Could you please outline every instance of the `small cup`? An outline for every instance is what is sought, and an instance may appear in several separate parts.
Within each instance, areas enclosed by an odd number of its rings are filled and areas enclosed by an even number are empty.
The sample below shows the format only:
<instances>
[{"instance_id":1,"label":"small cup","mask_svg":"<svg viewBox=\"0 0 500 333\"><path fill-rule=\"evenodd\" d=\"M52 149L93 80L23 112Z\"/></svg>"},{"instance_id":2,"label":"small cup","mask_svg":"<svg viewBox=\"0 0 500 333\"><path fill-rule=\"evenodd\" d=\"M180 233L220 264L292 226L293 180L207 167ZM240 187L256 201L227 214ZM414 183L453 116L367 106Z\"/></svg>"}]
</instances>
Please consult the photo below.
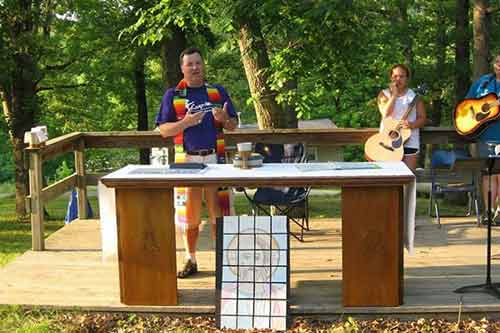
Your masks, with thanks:
<instances>
[{"instance_id":1,"label":"small cup","mask_svg":"<svg viewBox=\"0 0 500 333\"><path fill-rule=\"evenodd\" d=\"M252 143L250 142L244 142L240 143L237 143L237 148L238 152L247 151L252 151Z\"/></svg>"},{"instance_id":2,"label":"small cup","mask_svg":"<svg viewBox=\"0 0 500 333\"><path fill-rule=\"evenodd\" d=\"M239 155L241 158L241 168L243 169L247 169L249 168L248 161L251 155L252 151L252 143L250 142L245 142L243 143L238 143L237 146L238 151Z\"/></svg>"}]
</instances>

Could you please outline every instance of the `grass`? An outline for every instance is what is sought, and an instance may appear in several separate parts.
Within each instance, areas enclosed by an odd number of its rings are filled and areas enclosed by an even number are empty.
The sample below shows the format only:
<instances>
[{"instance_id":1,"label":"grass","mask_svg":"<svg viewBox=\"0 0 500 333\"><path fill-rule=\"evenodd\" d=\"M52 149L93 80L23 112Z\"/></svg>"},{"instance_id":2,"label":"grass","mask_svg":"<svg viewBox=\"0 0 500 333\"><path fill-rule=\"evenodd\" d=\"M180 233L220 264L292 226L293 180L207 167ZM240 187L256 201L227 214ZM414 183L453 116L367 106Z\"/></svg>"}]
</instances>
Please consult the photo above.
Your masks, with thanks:
<instances>
[{"instance_id":1,"label":"grass","mask_svg":"<svg viewBox=\"0 0 500 333\"><path fill-rule=\"evenodd\" d=\"M28 223L23 223L17 222L15 215L15 205L14 198L5 198L0 201L0 267L4 266L18 256L31 248L31 225ZM58 229L64 224L61 218L47 220L44 225L45 227L44 236L46 237Z\"/></svg>"},{"instance_id":2,"label":"grass","mask_svg":"<svg viewBox=\"0 0 500 333\"><path fill-rule=\"evenodd\" d=\"M309 198L310 218L341 218L341 194L340 189L335 189L330 191L321 190L313 190ZM439 199L440 213L442 216L449 215L464 215L466 211L466 204L456 203L446 199ZM417 197L416 216L428 216L428 203L429 199L426 197L421 196ZM236 195L235 207L237 214L244 214L249 213L249 207L246 198L241 195Z\"/></svg>"},{"instance_id":3,"label":"grass","mask_svg":"<svg viewBox=\"0 0 500 333\"><path fill-rule=\"evenodd\" d=\"M172 317L161 314L147 314L64 312L34 309L27 309L11 306L0 306L0 333L7 332L25 333L64 332L68 333L87 332L125 333L146 332L193 333L211 333L226 331L216 329L214 317ZM500 328L500 321L490 320L483 318L479 320L468 319L464 320L426 319L422 318L410 321L400 321L396 319L389 319L379 318L371 320L357 320L352 317L342 317L323 321L303 318L295 318L288 332L295 333L315 332L330 333L393 332L420 332L424 333L445 332L498 332ZM256 332L260 330L230 330L230 332Z\"/></svg>"},{"instance_id":4,"label":"grass","mask_svg":"<svg viewBox=\"0 0 500 333\"><path fill-rule=\"evenodd\" d=\"M13 197L8 197L0 200L0 267L2 267L19 255L31 248L31 227L29 223L20 223L16 222L15 213L15 203ZM312 191L310 198L310 218L341 217L341 198L339 189L331 191ZM68 196L64 196L52 201L45 207L47 215L45 219L45 238L63 226L68 203ZM245 197L240 193L235 195L235 207L237 214L246 214L250 213L249 206ZM442 199L441 209L443 214L459 214L465 212L462 205L453 204ZM417 216L423 216L427 215L427 211L428 199L419 197L417 200ZM98 215L98 206L96 196L91 196L89 200L95 216Z\"/></svg>"},{"instance_id":5,"label":"grass","mask_svg":"<svg viewBox=\"0 0 500 333\"><path fill-rule=\"evenodd\" d=\"M17 222L15 214L15 202L14 197L8 197L0 200L0 268L4 266L18 256L31 248L31 227L30 223L23 223ZM64 220L68 203L68 197L63 197L52 201L46 207L46 215L44 223L44 236L45 238L60 228L64 225ZM97 199L94 197L90 199L92 208L97 210Z\"/></svg>"},{"instance_id":6,"label":"grass","mask_svg":"<svg viewBox=\"0 0 500 333\"><path fill-rule=\"evenodd\" d=\"M54 315L54 311L50 311L35 309L26 310L18 306L0 306L0 333L14 332L19 333L42 333L63 332L67 331L68 326L61 325Z\"/></svg>"},{"instance_id":7,"label":"grass","mask_svg":"<svg viewBox=\"0 0 500 333\"><path fill-rule=\"evenodd\" d=\"M0 197L14 196L15 191L15 187L14 183L4 182L6 183L0 183Z\"/></svg>"}]
</instances>

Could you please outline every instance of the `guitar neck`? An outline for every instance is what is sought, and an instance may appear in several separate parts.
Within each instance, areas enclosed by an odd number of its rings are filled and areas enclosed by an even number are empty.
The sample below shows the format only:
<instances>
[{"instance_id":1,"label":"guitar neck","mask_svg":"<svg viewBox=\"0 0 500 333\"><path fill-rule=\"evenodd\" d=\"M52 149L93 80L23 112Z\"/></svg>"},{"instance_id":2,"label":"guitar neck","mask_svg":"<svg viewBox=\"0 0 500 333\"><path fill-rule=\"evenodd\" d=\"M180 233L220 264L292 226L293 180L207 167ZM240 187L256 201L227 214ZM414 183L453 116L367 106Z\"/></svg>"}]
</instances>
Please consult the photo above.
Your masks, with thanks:
<instances>
[{"instance_id":1,"label":"guitar neck","mask_svg":"<svg viewBox=\"0 0 500 333\"><path fill-rule=\"evenodd\" d=\"M409 115L411 111L415 106L417 102L418 98L417 94L412 101L403 115L402 119L405 120Z\"/></svg>"},{"instance_id":2,"label":"guitar neck","mask_svg":"<svg viewBox=\"0 0 500 333\"><path fill-rule=\"evenodd\" d=\"M398 130L400 127L401 129L402 123L402 122L406 120L414 106L416 105L418 99L418 95L416 95L411 102L407 108L405 112L399 121L397 125Z\"/></svg>"}]
</instances>

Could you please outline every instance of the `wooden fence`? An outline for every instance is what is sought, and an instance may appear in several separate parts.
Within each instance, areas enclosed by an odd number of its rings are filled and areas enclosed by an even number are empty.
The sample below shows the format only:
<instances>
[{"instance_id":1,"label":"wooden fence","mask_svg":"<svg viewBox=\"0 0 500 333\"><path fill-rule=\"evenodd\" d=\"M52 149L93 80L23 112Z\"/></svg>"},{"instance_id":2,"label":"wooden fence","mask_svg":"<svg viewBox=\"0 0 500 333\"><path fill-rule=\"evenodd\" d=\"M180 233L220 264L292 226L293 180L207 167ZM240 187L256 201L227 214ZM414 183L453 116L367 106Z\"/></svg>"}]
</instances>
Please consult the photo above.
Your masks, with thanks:
<instances>
[{"instance_id":1,"label":"wooden fence","mask_svg":"<svg viewBox=\"0 0 500 333\"><path fill-rule=\"evenodd\" d=\"M42 147L30 147L26 148L29 158L29 168L30 194L26 199L31 216L32 238L32 248L36 251L44 251L44 222L43 207L45 203L76 187L78 198L78 218L87 219L87 185L96 185L101 175L97 174L87 174L85 167L85 149L102 148L139 148L168 147L170 152L168 156L173 157L173 143L171 139L162 139L158 132L150 131L139 132L135 131L127 132L77 132L65 135L49 140ZM336 145L363 144L367 138L379 131L375 128L363 129L353 129L340 128L336 129L286 129L258 130L240 129L227 133L226 140L228 147L240 142L286 143L295 142L319 145ZM43 187L43 163L56 157L73 151L75 162L75 173L49 186ZM452 128L427 127L421 130L421 144L468 144Z\"/></svg>"}]
</instances>

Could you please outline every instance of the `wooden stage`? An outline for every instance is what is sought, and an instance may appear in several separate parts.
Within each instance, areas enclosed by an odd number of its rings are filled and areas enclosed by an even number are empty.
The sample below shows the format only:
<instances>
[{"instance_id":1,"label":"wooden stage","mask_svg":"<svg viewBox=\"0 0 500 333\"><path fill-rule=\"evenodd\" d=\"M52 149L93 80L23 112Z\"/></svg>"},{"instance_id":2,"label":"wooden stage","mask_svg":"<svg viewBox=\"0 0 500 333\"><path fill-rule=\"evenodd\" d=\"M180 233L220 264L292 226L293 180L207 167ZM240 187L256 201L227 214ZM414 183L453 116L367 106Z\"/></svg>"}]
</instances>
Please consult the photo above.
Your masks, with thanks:
<instances>
[{"instance_id":1,"label":"wooden stage","mask_svg":"<svg viewBox=\"0 0 500 333\"><path fill-rule=\"evenodd\" d=\"M405 252L404 305L398 307L376 308L344 308L341 304L341 219L324 219L311 221L312 230L306 233L304 244L291 238L291 287L290 312L294 315L332 316L353 315L364 317L451 317L456 319L459 312L464 316L500 318L500 300L484 293L456 294L452 291L461 286L485 283L486 229L475 226L472 218L442 218L443 225L441 229L427 218L417 219L415 255L410 256ZM94 311L117 311L156 312L186 314L213 314L215 310L214 301L215 267L214 244L210 239L208 227L203 228L198 261L201 273L196 277L179 281L180 305L168 307L126 306L119 302L118 266L116 260L102 261L100 249L99 220L80 220L66 226L49 237L46 242L47 251L41 252L28 251L0 270L0 304L15 304L65 309L74 309ZM500 227L493 228L492 271L493 282L500 282ZM177 261L180 268L183 258L182 241L177 239ZM366 223L370 222L368 215Z\"/></svg>"}]
</instances>

